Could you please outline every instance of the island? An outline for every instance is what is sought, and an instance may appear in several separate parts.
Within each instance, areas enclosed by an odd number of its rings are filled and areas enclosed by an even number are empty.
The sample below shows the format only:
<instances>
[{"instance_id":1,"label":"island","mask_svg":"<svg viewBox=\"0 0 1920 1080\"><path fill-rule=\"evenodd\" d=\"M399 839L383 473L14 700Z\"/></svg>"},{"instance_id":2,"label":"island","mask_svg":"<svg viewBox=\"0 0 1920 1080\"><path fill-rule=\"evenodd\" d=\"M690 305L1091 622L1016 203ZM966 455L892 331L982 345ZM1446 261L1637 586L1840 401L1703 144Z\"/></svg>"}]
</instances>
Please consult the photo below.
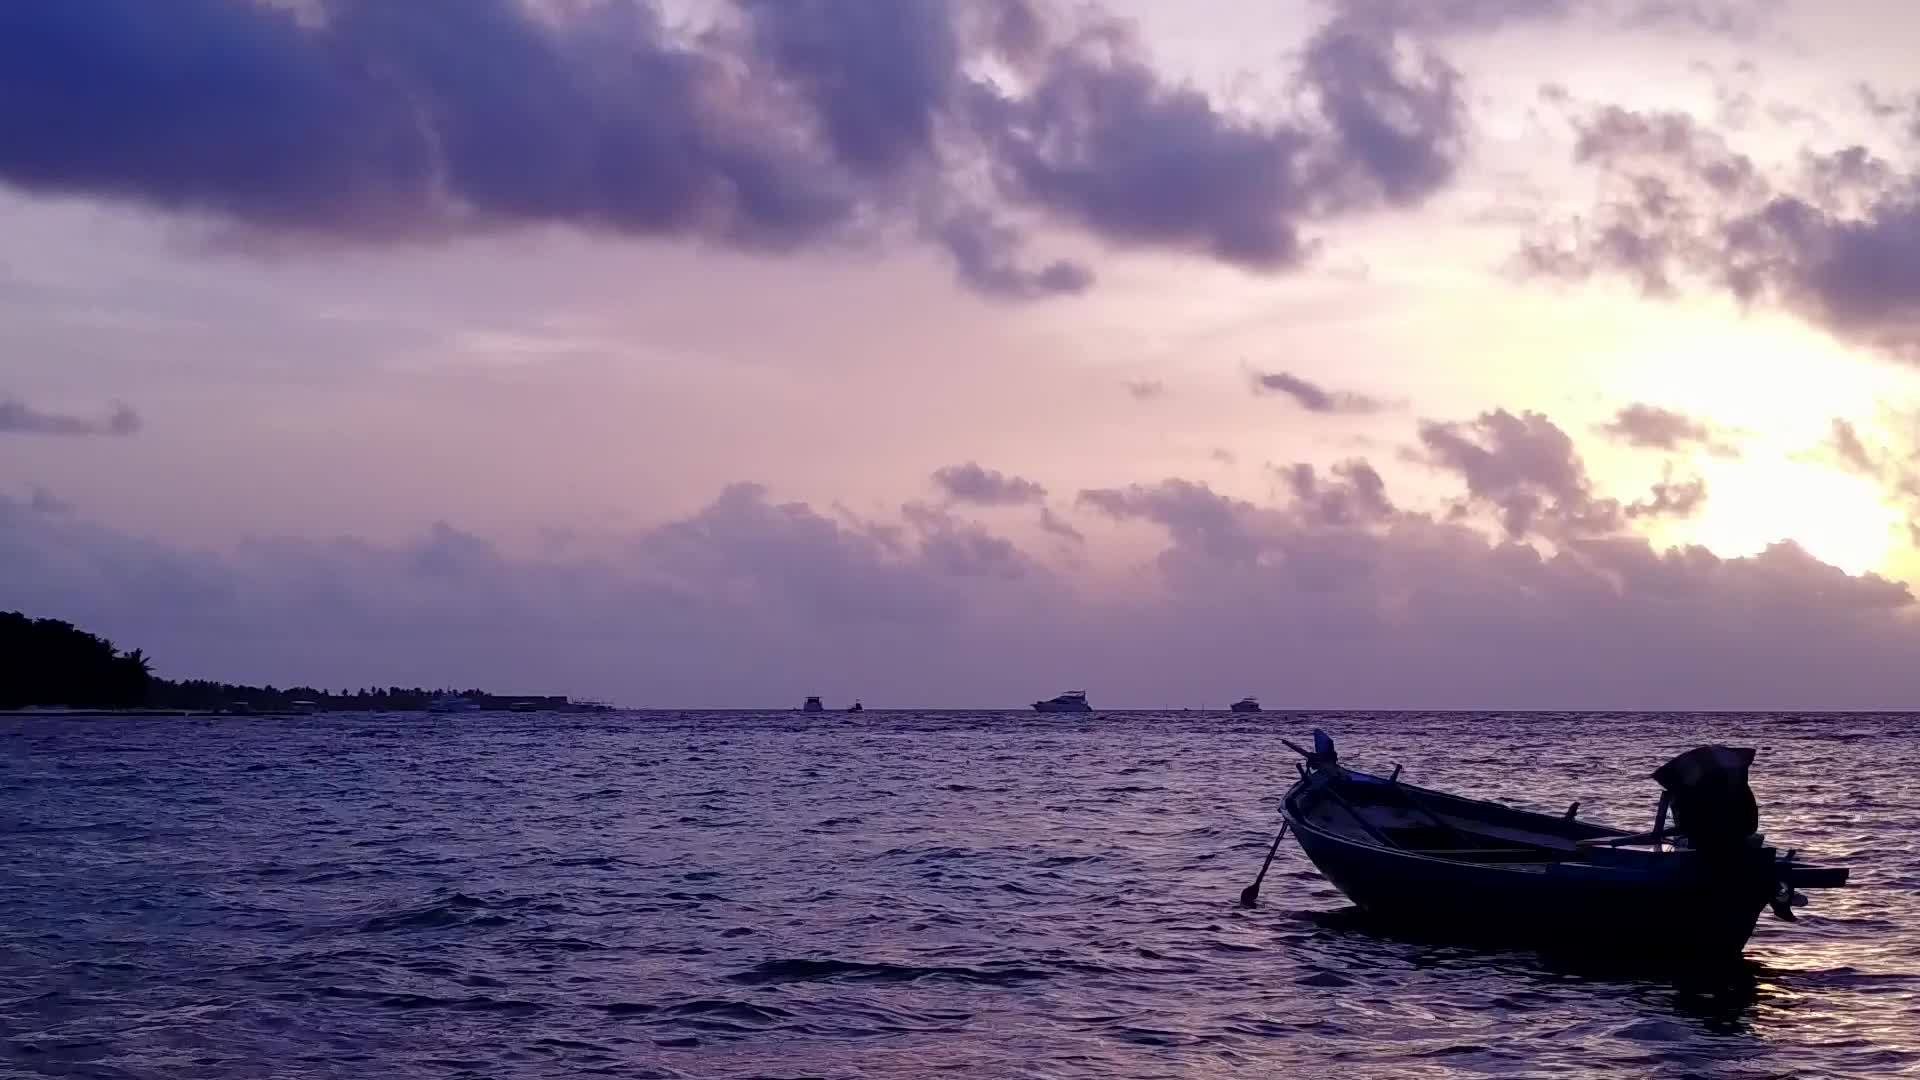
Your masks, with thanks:
<instances>
[{"instance_id":1,"label":"island","mask_svg":"<svg viewBox=\"0 0 1920 1080\"><path fill-rule=\"evenodd\" d=\"M33 618L17 611L0 613L0 656L7 660L0 674L0 710L47 709L138 712L142 711L247 714L335 712L441 712L487 710L526 712L611 712L612 706L591 702L577 702L564 695L502 695L479 689L368 687L331 690L302 685L283 688L194 679L176 681L153 675L149 657L139 648L124 653L109 640L57 619Z\"/></svg>"}]
</instances>

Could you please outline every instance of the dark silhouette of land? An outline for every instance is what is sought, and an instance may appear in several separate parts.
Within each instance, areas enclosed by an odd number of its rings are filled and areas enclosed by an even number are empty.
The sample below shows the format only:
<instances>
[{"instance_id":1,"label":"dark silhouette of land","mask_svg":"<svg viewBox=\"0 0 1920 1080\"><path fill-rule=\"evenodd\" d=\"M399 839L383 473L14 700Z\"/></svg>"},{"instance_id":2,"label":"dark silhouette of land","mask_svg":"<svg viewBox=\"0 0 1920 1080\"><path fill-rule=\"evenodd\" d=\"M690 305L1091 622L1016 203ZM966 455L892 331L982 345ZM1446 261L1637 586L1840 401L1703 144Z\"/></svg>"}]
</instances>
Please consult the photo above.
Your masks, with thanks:
<instances>
[{"instance_id":1,"label":"dark silhouette of land","mask_svg":"<svg viewBox=\"0 0 1920 1080\"><path fill-rule=\"evenodd\" d=\"M593 708L556 695L502 696L478 689L460 690L389 686L330 691L305 685L285 688L196 680L174 681L152 675L150 659L138 648L124 654L109 640L55 619L33 619L20 612L0 612L0 710L42 707L113 710L140 709L243 712L328 711L426 711L454 700L471 708L529 710L577 710Z\"/></svg>"}]
</instances>

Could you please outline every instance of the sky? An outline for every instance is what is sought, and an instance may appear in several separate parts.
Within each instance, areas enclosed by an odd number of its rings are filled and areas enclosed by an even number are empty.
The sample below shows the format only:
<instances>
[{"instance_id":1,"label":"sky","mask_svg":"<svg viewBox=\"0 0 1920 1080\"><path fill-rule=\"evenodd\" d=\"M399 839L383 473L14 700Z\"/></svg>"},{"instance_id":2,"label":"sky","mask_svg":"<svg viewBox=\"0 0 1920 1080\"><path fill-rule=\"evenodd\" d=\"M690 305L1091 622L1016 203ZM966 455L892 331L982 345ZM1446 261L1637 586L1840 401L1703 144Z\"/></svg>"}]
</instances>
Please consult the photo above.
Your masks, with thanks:
<instances>
[{"instance_id":1,"label":"sky","mask_svg":"<svg viewBox=\"0 0 1920 1080\"><path fill-rule=\"evenodd\" d=\"M876 707L1009 707L1083 686L1098 707L1217 707L1250 692L1271 708L1887 709L1920 701L1920 76L1920 11L1886 0L1350 0L1050 3L1045 0L435 0L78 0L0 8L0 608L69 620L150 654L160 674L282 684L473 686L665 707L788 707L809 694Z\"/></svg>"}]
</instances>

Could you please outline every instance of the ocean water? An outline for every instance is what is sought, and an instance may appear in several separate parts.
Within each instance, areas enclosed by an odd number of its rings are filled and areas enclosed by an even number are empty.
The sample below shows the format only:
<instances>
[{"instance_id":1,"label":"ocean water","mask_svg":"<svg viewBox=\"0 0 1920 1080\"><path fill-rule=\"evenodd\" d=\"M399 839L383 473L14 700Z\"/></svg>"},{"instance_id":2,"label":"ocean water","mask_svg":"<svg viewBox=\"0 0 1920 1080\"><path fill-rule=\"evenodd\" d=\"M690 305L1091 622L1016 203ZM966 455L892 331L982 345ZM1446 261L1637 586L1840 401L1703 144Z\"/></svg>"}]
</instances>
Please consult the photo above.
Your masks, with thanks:
<instances>
[{"instance_id":1,"label":"ocean water","mask_svg":"<svg viewBox=\"0 0 1920 1080\"><path fill-rule=\"evenodd\" d=\"M1096 718L870 712L858 717L726 714L509 715L0 721L0 1075L100 1077L1488 1077L1884 1077L1920 1071L1919 748L1915 718L1864 716L1122 714ZM1742 976L1706 989L1630 974L1569 970L1534 954L1395 941L1369 932L1288 840L1251 911L1234 903L1265 855L1294 758L1279 742L1317 726L1328 728L1357 768L1404 763L1408 780L1557 812L1577 797L1583 816L1636 828L1649 824L1656 791L1646 774L1673 753L1710 739L1760 747L1754 781L1770 841L1853 867L1857 888L1817 892L1797 925L1762 917Z\"/></svg>"}]
</instances>

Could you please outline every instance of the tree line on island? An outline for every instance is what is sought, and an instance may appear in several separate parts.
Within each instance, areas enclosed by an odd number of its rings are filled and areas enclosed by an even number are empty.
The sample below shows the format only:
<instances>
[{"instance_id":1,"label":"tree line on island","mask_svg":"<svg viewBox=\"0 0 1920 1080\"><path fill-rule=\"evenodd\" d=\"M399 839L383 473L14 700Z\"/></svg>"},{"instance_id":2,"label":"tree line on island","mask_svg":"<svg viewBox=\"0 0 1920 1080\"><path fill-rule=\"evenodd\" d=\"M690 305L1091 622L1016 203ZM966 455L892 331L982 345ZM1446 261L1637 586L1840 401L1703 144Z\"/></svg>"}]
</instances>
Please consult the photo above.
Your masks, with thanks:
<instances>
[{"instance_id":1,"label":"tree line on island","mask_svg":"<svg viewBox=\"0 0 1920 1080\"><path fill-rule=\"evenodd\" d=\"M198 711L425 711L452 700L477 708L583 708L562 696L500 696L478 689L460 690L389 686L330 691L309 686L255 686L197 679L175 681L153 675L149 658L139 649L122 653L111 641L56 619L36 619L19 612L0 612L0 709L59 707L86 709L152 709Z\"/></svg>"}]
</instances>

